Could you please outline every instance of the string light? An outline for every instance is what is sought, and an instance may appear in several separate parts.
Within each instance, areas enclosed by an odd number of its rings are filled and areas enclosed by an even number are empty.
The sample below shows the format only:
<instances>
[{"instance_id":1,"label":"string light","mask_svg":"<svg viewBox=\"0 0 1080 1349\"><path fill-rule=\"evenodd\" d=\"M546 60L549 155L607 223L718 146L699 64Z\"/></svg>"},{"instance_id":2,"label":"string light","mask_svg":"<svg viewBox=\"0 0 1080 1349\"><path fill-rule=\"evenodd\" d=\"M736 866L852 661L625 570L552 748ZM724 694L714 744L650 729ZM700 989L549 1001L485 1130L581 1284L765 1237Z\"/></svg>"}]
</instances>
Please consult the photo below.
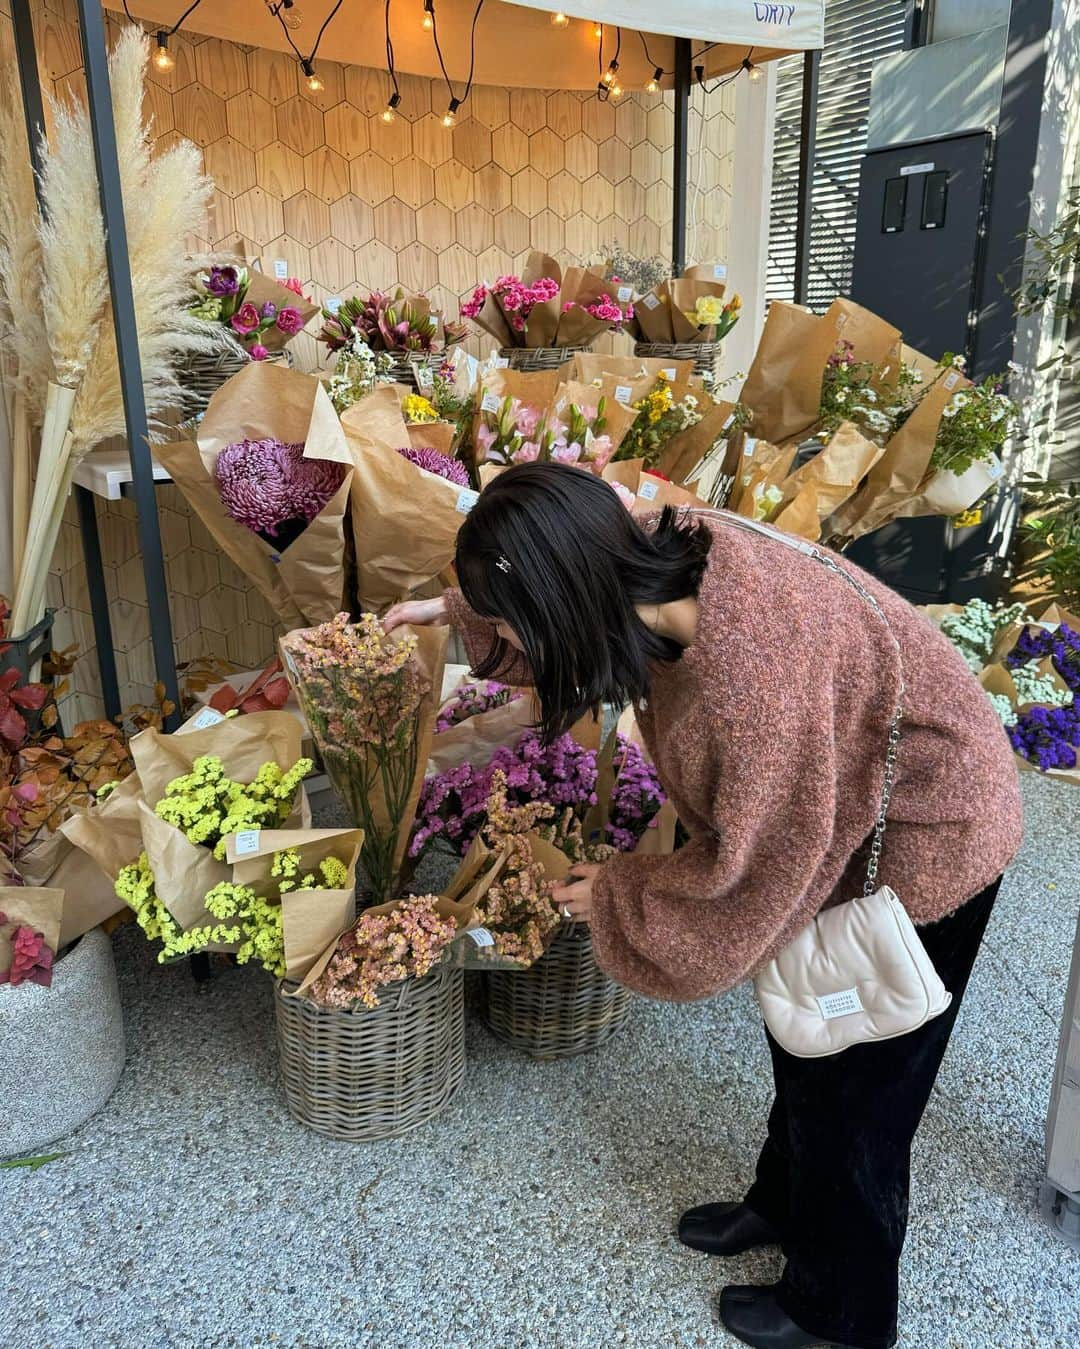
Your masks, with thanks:
<instances>
[{"instance_id":1,"label":"string light","mask_svg":"<svg viewBox=\"0 0 1080 1349\"><path fill-rule=\"evenodd\" d=\"M326 87L320 77L316 74L311 61L306 59L301 61L301 67L304 74L307 78L307 88L312 92L320 92Z\"/></svg>"},{"instance_id":2,"label":"string light","mask_svg":"<svg viewBox=\"0 0 1080 1349\"><path fill-rule=\"evenodd\" d=\"M453 84L448 73L439 38L437 22L434 9L434 0L425 0L425 4L430 3L433 23L432 36L441 71L450 97L448 108L441 120L445 128L452 129L456 122L456 112L470 96L474 80L476 56L476 31L478 22L485 0L477 0L472 19L470 30L470 60L468 76L463 90L460 96L455 95Z\"/></svg>"},{"instance_id":3,"label":"string light","mask_svg":"<svg viewBox=\"0 0 1080 1349\"><path fill-rule=\"evenodd\" d=\"M162 29L156 33L156 49L153 59L155 67L161 71L168 71L174 68L176 62L168 49L168 33Z\"/></svg>"},{"instance_id":4,"label":"string light","mask_svg":"<svg viewBox=\"0 0 1080 1349\"><path fill-rule=\"evenodd\" d=\"M593 24L593 36L598 39L603 39L603 25L598 22Z\"/></svg>"},{"instance_id":5,"label":"string light","mask_svg":"<svg viewBox=\"0 0 1080 1349\"><path fill-rule=\"evenodd\" d=\"M660 82L664 73L663 68L657 67L654 71L653 75L644 87L646 92L650 94L657 94L660 90Z\"/></svg>"},{"instance_id":6,"label":"string light","mask_svg":"<svg viewBox=\"0 0 1080 1349\"><path fill-rule=\"evenodd\" d=\"M604 84L610 88L616 83L616 73L618 69L618 60L612 59L602 78Z\"/></svg>"},{"instance_id":7,"label":"string light","mask_svg":"<svg viewBox=\"0 0 1080 1349\"><path fill-rule=\"evenodd\" d=\"M323 36L329 24L341 8L343 0L336 0L319 29L310 52L306 57L295 44L290 31L290 25L281 12L285 7L283 2L275 5L271 11L280 23L285 37L297 60L303 74L306 78L306 86L313 93L321 92L325 87L324 83L314 70L314 62Z\"/></svg>"},{"instance_id":8,"label":"string light","mask_svg":"<svg viewBox=\"0 0 1080 1349\"><path fill-rule=\"evenodd\" d=\"M294 13L294 0L265 0L267 9L272 16L278 18L285 27L294 30L299 28L303 23L302 17L298 12Z\"/></svg>"},{"instance_id":9,"label":"string light","mask_svg":"<svg viewBox=\"0 0 1080 1349\"><path fill-rule=\"evenodd\" d=\"M623 93L623 87L616 81L609 86L610 96L612 100L616 100L622 97Z\"/></svg>"},{"instance_id":10,"label":"string light","mask_svg":"<svg viewBox=\"0 0 1080 1349\"><path fill-rule=\"evenodd\" d=\"M425 31L432 31L434 27L434 0L424 0L424 11L422 19L422 29Z\"/></svg>"},{"instance_id":11,"label":"string light","mask_svg":"<svg viewBox=\"0 0 1080 1349\"><path fill-rule=\"evenodd\" d=\"M741 69L746 71L751 82L759 82L762 77L762 73L759 67L753 63L748 54L741 63Z\"/></svg>"},{"instance_id":12,"label":"string light","mask_svg":"<svg viewBox=\"0 0 1080 1349\"><path fill-rule=\"evenodd\" d=\"M395 91L391 95L386 106L380 115L381 120L386 124L394 122L396 118L396 110L401 101L401 96L399 92Z\"/></svg>"},{"instance_id":13,"label":"string light","mask_svg":"<svg viewBox=\"0 0 1080 1349\"><path fill-rule=\"evenodd\" d=\"M569 25L570 21L569 17L565 13L557 12L551 15L550 21L552 25L558 28L565 28Z\"/></svg>"},{"instance_id":14,"label":"string light","mask_svg":"<svg viewBox=\"0 0 1080 1349\"><path fill-rule=\"evenodd\" d=\"M388 72L392 87L391 93L386 106L380 115L381 121L388 125L393 123L397 116L396 110L402 101L396 74L394 50L390 30L390 12L391 0L385 0L384 18L386 55Z\"/></svg>"},{"instance_id":15,"label":"string light","mask_svg":"<svg viewBox=\"0 0 1080 1349\"><path fill-rule=\"evenodd\" d=\"M461 105L461 100L455 97L451 97L448 107L442 118L442 125L448 129L452 129L456 123L456 115L457 111Z\"/></svg>"}]
</instances>

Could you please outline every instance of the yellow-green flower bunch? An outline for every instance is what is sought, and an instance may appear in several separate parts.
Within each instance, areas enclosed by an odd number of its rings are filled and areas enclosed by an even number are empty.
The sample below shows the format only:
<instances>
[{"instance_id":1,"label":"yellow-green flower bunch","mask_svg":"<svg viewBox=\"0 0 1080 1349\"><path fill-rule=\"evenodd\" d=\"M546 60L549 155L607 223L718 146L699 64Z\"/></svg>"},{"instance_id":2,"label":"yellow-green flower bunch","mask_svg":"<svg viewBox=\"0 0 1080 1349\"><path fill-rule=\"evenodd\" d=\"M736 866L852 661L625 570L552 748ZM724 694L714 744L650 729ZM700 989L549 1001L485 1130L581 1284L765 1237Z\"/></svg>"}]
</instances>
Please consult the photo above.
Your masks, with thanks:
<instances>
[{"instance_id":1,"label":"yellow-green flower bunch","mask_svg":"<svg viewBox=\"0 0 1080 1349\"><path fill-rule=\"evenodd\" d=\"M663 449L673 436L702 420L702 414L697 397L689 392L677 401L670 383L662 373L651 391L632 405L638 415L613 456L615 460L644 459L647 469L657 461Z\"/></svg>"},{"instance_id":2,"label":"yellow-green flower bunch","mask_svg":"<svg viewBox=\"0 0 1080 1349\"><path fill-rule=\"evenodd\" d=\"M431 423L439 420L439 414L436 408L428 398L419 394L409 394L401 401L401 408L404 419L410 425Z\"/></svg>"},{"instance_id":3,"label":"yellow-green flower bunch","mask_svg":"<svg viewBox=\"0 0 1080 1349\"><path fill-rule=\"evenodd\" d=\"M225 858L225 838L242 830L280 827L291 812L297 789L312 767L311 759L301 758L291 769L283 770L273 761L263 764L253 782L245 785L228 778L219 756L205 755L195 760L191 772L172 780L154 810L158 817L182 831L191 842L211 848L218 861Z\"/></svg>"},{"instance_id":4,"label":"yellow-green flower bunch","mask_svg":"<svg viewBox=\"0 0 1080 1349\"><path fill-rule=\"evenodd\" d=\"M280 880L279 893L283 895L292 891L316 889L344 889L348 883L348 868L339 858L327 857L319 864L318 872L321 879L317 881L314 872L300 876L300 853L298 849L291 848L273 853L271 875Z\"/></svg>"},{"instance_id":5,"label":"yellow-green flower bunch","mask_svg":"<svg viewBox=\"0 0 1080 1349\"><path fill-rule=\"evenodd\" d=\"M179 929L166 908L156 896L153 874L146 853L142 852L137 861L120 869L115 884L115 893L133 910L138 924L148 939L170 942L180 935Z\"/></svg>"}]
</instances>

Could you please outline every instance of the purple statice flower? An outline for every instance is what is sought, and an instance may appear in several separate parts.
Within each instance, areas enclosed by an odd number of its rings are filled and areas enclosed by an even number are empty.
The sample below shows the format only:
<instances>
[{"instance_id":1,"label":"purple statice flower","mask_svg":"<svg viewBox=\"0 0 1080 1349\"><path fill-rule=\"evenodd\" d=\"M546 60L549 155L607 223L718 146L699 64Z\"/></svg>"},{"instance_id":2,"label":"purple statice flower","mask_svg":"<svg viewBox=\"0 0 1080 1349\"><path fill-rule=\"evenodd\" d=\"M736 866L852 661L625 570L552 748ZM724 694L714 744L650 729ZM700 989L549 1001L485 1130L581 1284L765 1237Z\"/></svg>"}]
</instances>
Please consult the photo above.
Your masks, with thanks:
<instances>
[{"instance_id":1,"label":"purple statice flower","mask_svg":"<svg viewBox=\"0 0 1080 1349\"><path fill-rule=\"evenodd\" d=\"M521 691L493 680L467 683L457 689L453 697L440 710L437 717L435 729L437 733L442 733L470 718L516 700L523 696Z\"/></svg>"},{"instance_id":2,"label":"purple statice flower","mask_svg":"<svg viewBox=\"0 0 1080 1349\"><path fill-rule=\"evenodd\" d=\"M1077 751L1080 747L1080 707L1074 704L1063 707L1033 707L1020 714L1015 723L1006 730L1015 752L1044 772L1054 768L1072 769L1076 767L1078 760Z\"/></svg>"},{"instance_id":3,"label":"purple statice flower","mask_svg":"<svg viewBox=\"0 0 1080 1349\"><path fill-rule=\"evenodd\" d=\"M346 466L323 460L303 459L303 444L287 444L273 438L260 440L243 440L226 446L218 457L216 468L217 485L222 503L230 517L270 541L276 540L283 525L298 522L301 528L315 518L339 488L344 478Z\"/></svg>"},{"instance_id":4,"label":"purple statice flower","mask_svg":"<svg viewBox=\"0 0 1080 1349\"><path fill-rule=\"evenodd\" d=\"M613 762L615 777L610 799L609 821L606 841L620 851L632 851L648 828L655 827L655 816L667 799L655 769L637 744L619 734Z\"/></svg>"},{"instance_id":5,"label":"purple statice flower","mask_svg":"<svg viewBox=\"0 0 1080 1349\"><path fill-rule=\"evenodd\" d=\"M479 767L466 763L426 779L421 793L413 835L409 848L410 856L418 856L434 839L443 839L463 856L483 824L494 773L499 769L506 775L508 804L517 806L537 801L548 802L556 808L582 810L596 803L596 756L566 734L545 747L534 730L527 730L515 746L498 748L488 765Z\"/></svg>"},{"instance_id":6,"label":"purple statice flower","mask_svg":"<svg viewBox=\"0 0 1080 1349\"><path fill-rule=\"evenodd\" d=\"M277 308L273 301L266 301L261 307L261 316L265 319L273 319L277 312Z\"/></svg>"},{"instance_id":7,"label":"purple statice flower","mask_svg":"<svg viewBox=\"0 0 1080 1349\"><path fill-rule=\"evenodd\" d=\"M1039 660L1049 656L1055 668L1068 687L1076 694L1080 695L1080 634L1063 622L1054 629L1049 630L1033 626L1026 627L1005 662L1010 669L1034 660Z\"/></svg>"},{"instance_id":8,"label":"purple statice flower","mask_svg":"<svg viewBox=\"0 0 1080 1349\"><path fill-rule=\"evenodd\" d=\"M397 449L397 453L418 467L434 474L462 487L470 487L467 470L461 461L434 448L422 447L403 447Z\"/></svg>"}]
</instances>

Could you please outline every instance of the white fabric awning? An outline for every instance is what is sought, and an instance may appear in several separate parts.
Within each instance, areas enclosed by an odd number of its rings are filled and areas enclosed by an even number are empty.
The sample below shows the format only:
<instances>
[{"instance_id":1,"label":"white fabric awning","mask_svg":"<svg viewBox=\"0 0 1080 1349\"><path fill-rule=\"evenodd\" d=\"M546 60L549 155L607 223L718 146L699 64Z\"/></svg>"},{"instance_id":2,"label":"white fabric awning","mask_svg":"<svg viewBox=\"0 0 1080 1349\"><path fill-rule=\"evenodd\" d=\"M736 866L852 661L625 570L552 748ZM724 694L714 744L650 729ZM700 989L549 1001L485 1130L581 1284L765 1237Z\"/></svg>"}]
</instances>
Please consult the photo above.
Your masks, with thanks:
<instances>
[{"instance_id":1,"label":"white fabric awning","mask_svg":"<svg viewBox=\"0 0 1080 1349\"><path fill-rule=\"evenodd\" d=\"M572 0L566 5L554 6L547 0L506 0L519 6L551 12L555 7L571 17L597 21L610 26L763 49L802 50L821 48L824 43L824 0L796 0L790 3L763 3L759 0L665 0L661 5L655 0Z\"/></svg>"}]
</instances>

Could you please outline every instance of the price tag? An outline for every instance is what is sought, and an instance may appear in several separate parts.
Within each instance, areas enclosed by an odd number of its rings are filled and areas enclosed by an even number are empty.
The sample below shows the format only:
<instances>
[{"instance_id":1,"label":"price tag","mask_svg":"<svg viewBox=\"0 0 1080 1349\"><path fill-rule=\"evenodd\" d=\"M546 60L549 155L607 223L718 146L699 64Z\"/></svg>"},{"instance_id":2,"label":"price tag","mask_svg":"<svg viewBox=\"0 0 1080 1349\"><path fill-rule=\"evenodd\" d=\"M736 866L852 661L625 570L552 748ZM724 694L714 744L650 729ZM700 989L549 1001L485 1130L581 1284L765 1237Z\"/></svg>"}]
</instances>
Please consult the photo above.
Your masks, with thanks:
<instances>
[{"instance_id":1,"label":"price tag","mask_svg":"<svg viewBox=\"0 0 1080 1349\"><path fill-rule=\"evenodd\" d=\"M954 371L946 375L943 381L943 385L946 390L953 390L959 382L960 376L958 372Z\"/></svg>"},{"instance_id":2,"label":"price tag","mask_svg":"<svg viewBox=\"0 0 1080 1349\"><path fill-rule=\"evenodd\" d=\"M727 274L727 269L726 264L714 264L713 269L713 275L715 280L726 280Z\"/></svg>"},{"instance_id":3,"label":"price tag","mask_svg":"<svg viewBox=\"0 0 1080 1349\"><path fill-rule=\"evenodd\" d=\"M494 938L490 932L484 928L475 928L467 931L467 935L474 942L477 947L484 948L494 946Z\"/></svg>"},{"instance_id":4,"label":"price tag","mask_svg":"<svg viewBox=\"0 0 1080 1349\"><path fill-rule=\"evenodd\" d=\"M288 278L288 263L286 259L279 259L273 260L273 270L275 278L282 281Z\"/></svg>"},{"instance_id":5,"label":"price tag","mask_svg":"<svg viewBox=\"0 0 1080 1349\"><path fill-rule=\"evenodd\" d=\"M633 288L628 285L623 285L618 287L617 294L617 298L620 303L627 303L632 299L633 293Z\"/></svg>"},{"instance_id":6,"label":"price tag","mask_svg":"<svg viewBox=\"0 0 1080 1349\"><path fill-rule=\"evenodd\" d=\"M343 299L339 296L329 296L324 303L324 307L330 314L337 314L340 309Z\"/></svg>"},{"instance_id":7,"label":"price tag","mask_svg":"<svg viewBox=\"0 0 1080 1349\"><path fill-rule=\"evenodd\" d=\"M750 457L753 453L757 443L756 439L751 437L747 437L744 444L744 457Z\"/></svg>"},{"instance_id":8,"label":"price tag","mask_svg":"<svg viewBox=\"0 0 1080 1349\"><path fill-rule=\"evenodd\" d=\"M1001 477L1004 471L1003 464L995 456L988 461L986 467L987 474L993 482Z\"/></svg>"},{"instance_id":9,"label":"price tag","mask_svg":"<svg viewBox=\"0 0 1080 1349\"><path fill-rule=\"evenodd\" d=\"M646 480L639 485L638 492L638 496L645 500L653 500L657 497L659 490L659 485L656 481Z\"/></svg>"},{"instance_id":10,"label":"price tag","mask_svg":"<svg viewBox=\"0 0 1080 1349\"><path fill-rule=\"evenodd\" d=\"M462 489L459 493L456 504L456 510L460 513L468 513L475 505L478 500L479 493L471 489Z\"/></svg>"},{"instance_id":11,"label":"price tag","mask_svg":"<svg viewBox=\"0 0 1080 1349\"><path fill-rule=\"evenodd\" d=\"M255 829L238 832L235 836L234 852L237 857L250 855L258 852L260 844L260 830Z\"/></svg>"},{"instance_id":12,"label":"price tag","mask_svg":"<svg viewBox=\"0 0 1080 1349\"><path fill-rule=\"evenodd\" d=\"M509 358L501 357L496 357L494 364L494 368L499 369L505 369L509 367Z\"/></svg>"},{"instance_id":13,"label":"price tag","mask_svg":"<svg viewBox=\"0 0 1080 1349\"><path fill-rule=\"evenodd\" d=\"M491 392L486 392L481 401L481 411L496 413L499 411L502 401L499 396Z\"/></svg>"},{"instance_id":14,"label":"price tag","mask_svg":"<svg viewBox=\"0 0 1080 1349\"><path fill-rule=\"evenodd\" d=\"M659 373L666 379L673 382L677 376L677 372L676 368L664 368Z\"/></svg>"},{"instance_id":15,"label":"price tag","mask_svg":"<svg viewBox=\"0 0 1080 1349\"><path fill-rule=\"evenodd\" d=\"M434 383L434 375L430 368L426 366L417 366L415 369L416 380L419 387L423 389L428 389L432 387Z\"/></svg>"},{"instance_id":16,"label":"price tag","mask_svg":"<svg viewBox=\"0 0 1080 1349\"><path fill-rule=\"evenodd\" d=\"M654 293L650 293L643 297L642 302L648 310L653 310L661 305L661 301Z\"/></svg>"},{"instance_id":17,"label":"price tag","mask_svg":"<svg viewBox=\"0 0 1080 1349\"><path fill-rule=\"evenodd\" d=\"M192 729L205 729L224 719L223 715L213 708L208 706L202 709L192 720L190 724Z\"/></svg>"},{"instance_id":18,"label":"price tag","mask_svg":"<svg viewBox=\"0 0 1080 1349\"><path fill-rule=\"evenodd\" d=\"M620 385L615 388L614 395L617 402L628 406L633 391L631 386Z\"/></svg>"},{"instance_id":19,"label":"price tag","mask_svg":"<svg viewBox=\"0 0 1080 1349\"><path fill-rule=\"evenodd\" d=\"M721 429L725 431L729 429L735 420L735 414L733 410L728 416L723 423Z\"/></svg>"}]
</instances>

